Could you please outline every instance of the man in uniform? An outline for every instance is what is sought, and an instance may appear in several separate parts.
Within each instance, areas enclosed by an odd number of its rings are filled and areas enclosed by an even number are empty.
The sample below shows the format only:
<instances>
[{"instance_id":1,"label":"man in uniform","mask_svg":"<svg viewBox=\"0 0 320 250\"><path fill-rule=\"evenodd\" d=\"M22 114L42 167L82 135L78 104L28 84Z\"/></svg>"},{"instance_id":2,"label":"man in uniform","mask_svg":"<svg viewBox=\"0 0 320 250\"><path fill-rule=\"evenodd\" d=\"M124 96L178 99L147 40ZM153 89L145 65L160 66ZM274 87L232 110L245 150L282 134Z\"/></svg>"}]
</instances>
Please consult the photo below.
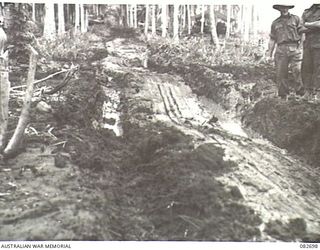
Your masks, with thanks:
<instances>
[{"instance_id":1,"label":"man in uniform","mask_svg":"<svg viewBox=\"0 0 320 250\"><path fill-rule=\"evenodd\" d=\"M305 33L305 38L303 48L302 76L303 82L307 89L307 93L311 99L319 99L320 89L320 4L313 4L310 8L305 10L303 14L302 19L303 28L300 32Z\"/></svg>"},{"instance_id":2,"label":"man in uniform","mask_svg":"<svg viewBox=\"0 0 320 250\"><path fill-rule=\"evenodd\" d=\"M302 27L301 21L299 17L289 13L289 9L293 8L293 5L273 5L273 8L281 12L280 17L273 21L271 28L270 39L268 47L267 56L272 57L275 45L277 45L275 56L276 76L276 80L278 87L278 95L285 100L289 94L291 89L294 89L297 95L304 95L304 90L301 75L302 50L300 44L301 40L301 36L299 32ZM289 84L288 75L288 68L290 64L294 80L294 84Z\"/></svg>"}]
</instances>

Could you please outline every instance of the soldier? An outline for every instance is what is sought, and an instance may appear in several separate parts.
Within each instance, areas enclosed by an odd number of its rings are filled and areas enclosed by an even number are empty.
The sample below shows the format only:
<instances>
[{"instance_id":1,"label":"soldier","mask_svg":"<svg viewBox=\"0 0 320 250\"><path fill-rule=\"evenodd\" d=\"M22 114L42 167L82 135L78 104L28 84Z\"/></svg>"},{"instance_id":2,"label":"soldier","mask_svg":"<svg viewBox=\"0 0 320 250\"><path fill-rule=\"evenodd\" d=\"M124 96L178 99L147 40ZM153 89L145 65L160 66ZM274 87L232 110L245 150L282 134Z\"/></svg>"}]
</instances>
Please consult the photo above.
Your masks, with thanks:
<instances>
[{"instance_id":1,"label":"soldier","mask_svg":"<svg viewBox=\"0 0 320 250\"><path fill-rule=\"evenodd\" d=\"M319 99L320 83L320 4L313 4L310 8L305 10L303 14L302 19L303 28L300 32L305 33L305 38L303 46L302 76L303 82L306 87L308 97L312 99Z\"/></svg>"},{"instance_id":2,"label":"soldier","mask_svg":"<svg viewBox=\"0 0 320 250\"><path fill-rule=\"evenodd\" d=\"M302 50L300 44L301 40L301 36L298 31L302 28L302 24L300 18L297 16L289 13L289 9L294 8L294 5L273 5L273 8L281 12L280 17L273 21L271 27L270 40L268 46L267 56L272 57L275 46L276 44L277 46L275 53L276 79L278 87L278 94L281 98L286 99L291 89L295 89L296 95L304 95L304 90L301 75ZM294 80L294 85L288 82L288 67L290 64Z\"/></svg>"}]
</instances>

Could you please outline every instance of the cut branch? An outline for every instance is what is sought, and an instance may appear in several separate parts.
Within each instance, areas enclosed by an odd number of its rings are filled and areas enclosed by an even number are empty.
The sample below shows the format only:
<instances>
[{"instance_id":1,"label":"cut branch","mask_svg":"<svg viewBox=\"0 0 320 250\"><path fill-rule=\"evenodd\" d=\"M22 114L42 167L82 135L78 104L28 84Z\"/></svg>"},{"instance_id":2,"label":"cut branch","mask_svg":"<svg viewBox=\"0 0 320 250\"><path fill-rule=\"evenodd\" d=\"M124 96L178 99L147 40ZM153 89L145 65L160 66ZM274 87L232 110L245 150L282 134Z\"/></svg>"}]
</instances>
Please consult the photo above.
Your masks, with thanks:
<instances>
[{"instance_id":1,"label":"cut branch","mask_svg":"<svg viewBox=\"0 0 320 250\"><path fill-rule=\"evenodd\" d=\"M6 155L10 155L15 154L19 147L21 143L24 136L24 132L29 120L29 116L34 86L34 81L35 75L38 56L38 53L31 47L30 46L31 53L29 65L28 77L27 78L27 87L24 102L22 109L21 114L19 118L18 124L13 135L4 151L5 156Z\"/></svg>"},{"instance_id":2,"label":"cut branch","mask_svg":"<svg viewBox=\"0 0 320 250\"><path fill-rule=\"evenodd\" d=\"M65 69L54 73L48 76L47 76L44 78L34 81L33 84L36 85L40 83L50 79L53 78L53 77L63 73L69 72L75 69L78 69L78 67L73 67L69 69ZM23 88L27 86L28 85L19 85L21 86L16 86L11 88L11 90L17 89L19 88Z\"/></svg>"},{"instance_id":3,"label":"cut branch","mask_svg":"<svg viewBox=\"0 0 320 250\"><path fill-rule=\"evenodd\" d=\"M49 95L51 95L59 91L67 85L70 80L74 75L78 69L78 67L74 67L70 69L64 78L62 82L51 90L47 91L44 91L44 94Z\"/></svg>"},{"instance_id":4,"label":"cut branch","mask_svg":"<svg viewBox=\"0 0 320 250\"><path fill-rule=\"evenodd\" d=\"M62 70L58 72L56 72L42 79L37 80L32 83L35 85L39 83L43 82L54 77L55 76L66 72L70 70L64 69L66 70Z\"/></svg>"}]
</instances>

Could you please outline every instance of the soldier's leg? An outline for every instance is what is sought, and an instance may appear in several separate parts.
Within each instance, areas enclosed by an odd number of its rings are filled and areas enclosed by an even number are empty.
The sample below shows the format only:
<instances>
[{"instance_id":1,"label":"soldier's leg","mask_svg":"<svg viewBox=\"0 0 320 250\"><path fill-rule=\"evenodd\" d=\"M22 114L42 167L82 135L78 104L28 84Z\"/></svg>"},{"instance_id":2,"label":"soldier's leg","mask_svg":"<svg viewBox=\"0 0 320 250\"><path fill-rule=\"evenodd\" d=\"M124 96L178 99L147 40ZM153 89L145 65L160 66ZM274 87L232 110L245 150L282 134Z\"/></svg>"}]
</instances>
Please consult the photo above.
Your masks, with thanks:
<instances>
[{"instance_id":1,"label":"soldier's leg","mask_svg":"<svg viewBox=\"0 0 320 250\"><path fill-rule=\"evenodd\" d=\"M286 53L280 53L276 52L275 55L276 76L276 80L278 87L278 96L282 97L280 98L285 98L289 93L288 82L287 84L288 74L288 61L289 63L288 57Z\"/></svg>"},{"instance_id":2,"label":"soldier's leg","mask_svg":"<svg viewBox=\"0 0 320 250\"><path fill-rule=\"evenodd\" d=\"M302 70L302 79L304 87L308 92L312 92L313 85L312 81L313 71L313 60L312 51L310 47L309 46L305 46L303 50Z\"/></svg>"},{"instance_id":3,"label":"soldier's leg","mask_svg":"<svg viewBox=\"0 0 320 250\"><path fill-rule=\"evenodd\" d=\"M304 93L304 90L301 73L302 57L302 51L299 49L296 50L291 53L290 58L290 63L294 81L294 86L293 86L297 95L301 95L301 97Z\"/></svg>"},{"instance_id":4,"label":"soldier's leg","mask_svg":"<svg viewBox=\"0 0 320 250\"><path fill-rule=\"evenodd\" d=\"M320 94L320 48L314 48L313 51L313 74L312 81L314 89L316 92L318 98L319 100Z\"/></svg>"}]
</instances>

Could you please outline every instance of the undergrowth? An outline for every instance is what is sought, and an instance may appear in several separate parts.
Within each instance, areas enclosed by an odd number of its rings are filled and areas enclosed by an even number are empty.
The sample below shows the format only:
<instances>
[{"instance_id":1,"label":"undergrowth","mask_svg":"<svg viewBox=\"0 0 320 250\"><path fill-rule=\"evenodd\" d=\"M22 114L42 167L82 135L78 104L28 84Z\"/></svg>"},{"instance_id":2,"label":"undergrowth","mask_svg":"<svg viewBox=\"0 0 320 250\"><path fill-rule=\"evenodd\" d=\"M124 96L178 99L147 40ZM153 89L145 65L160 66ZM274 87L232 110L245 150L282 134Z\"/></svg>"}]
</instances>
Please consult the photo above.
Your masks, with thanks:
<instances>
[{"instance_id":1,"label":"undergrowth","mask_svg":"<svg viewBox=\"0 0 320 250\"><path fill-rule=\"evenodd\" d=\"M162 65L176 64L201 63L211 66L222 65L235 65L254 64L261 55L262 47L252 43L245 43L234 40L228 40L222 48L218 50L206 39L201 37L187 37L179 40L180 43L174 42L170 39L156 38L150 39L148 43L151 55L157 64Z\"/></svg>"}]
</instances>

